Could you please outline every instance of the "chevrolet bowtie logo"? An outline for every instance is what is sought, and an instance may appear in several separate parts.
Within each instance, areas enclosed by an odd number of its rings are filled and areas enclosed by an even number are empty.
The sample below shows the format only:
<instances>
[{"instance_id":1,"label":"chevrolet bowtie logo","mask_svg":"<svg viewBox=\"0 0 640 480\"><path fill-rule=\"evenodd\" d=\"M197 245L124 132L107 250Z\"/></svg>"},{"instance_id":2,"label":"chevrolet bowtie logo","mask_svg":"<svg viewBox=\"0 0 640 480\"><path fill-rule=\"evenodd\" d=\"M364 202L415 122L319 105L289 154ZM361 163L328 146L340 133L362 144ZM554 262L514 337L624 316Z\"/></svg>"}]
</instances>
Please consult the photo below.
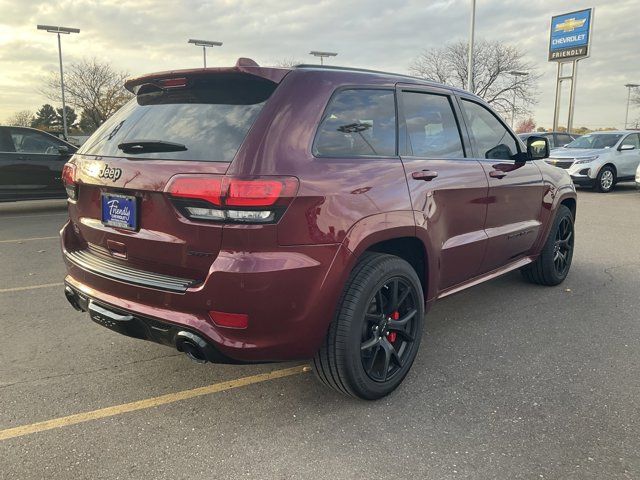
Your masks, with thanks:
<instances>
[{"instance_id":1,"label":"chevrolet bowtie logo","mask_svg":"<svg viewBox=\"0 0 640 480\"><path fill-rule=\"evenodd\" d=\"M571 32L578 28L582 27L585 23L586 19L577 20L574 18L570 18L555 26L555 31L563 31L567 33Z\"/></svg>"}]
</instances>

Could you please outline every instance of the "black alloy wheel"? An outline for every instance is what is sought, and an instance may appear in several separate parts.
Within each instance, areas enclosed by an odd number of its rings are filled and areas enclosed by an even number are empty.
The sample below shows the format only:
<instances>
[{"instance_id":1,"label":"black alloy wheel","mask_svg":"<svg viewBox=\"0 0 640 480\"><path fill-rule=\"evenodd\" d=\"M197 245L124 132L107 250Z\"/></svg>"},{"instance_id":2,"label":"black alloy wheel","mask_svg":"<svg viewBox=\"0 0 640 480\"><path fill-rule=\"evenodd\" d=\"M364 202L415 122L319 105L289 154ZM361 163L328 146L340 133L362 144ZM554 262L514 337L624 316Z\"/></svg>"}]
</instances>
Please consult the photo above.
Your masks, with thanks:
<instances>
[{"instance_id":1,"label":"black alloy wheel","mask_svg":"<svg viewBox=\"0 0 640 480\"><path fill-rule=\"evenodd\" d=\"M394 278L382 285L370 300L362 327L362 335L360 348L363 368L368 376L373 380L379 382L384 382L390 379L400 371L410 356L416 333L416 315L418 311L416 307L416 293L412 285L402 278Z\"/></svg>"},{"instance_id":2,"label":"black alloy wheel","mask_svg":"<svg viewBox=\"0 0 640 480\"><path fill-rule=\"evenodd\" d=\"M392 392L403 381L416 357L421 340L425 309L422 283L415 268L403 259L393 255L366 251L350 274L345 286L334 318L327 333L325 340L313 360L314 373L322 383L344 394L370 400L378 399Z\"/></svg>"},{"instance_id":3,"label":"black alloy wheel","mask_svg":"<svg viewBox=\"0 0 640 480\"><path fill-rule=\"evenodd\" d=\"M572 257L573 249L573 223L569 217L563 217L558 226L556 233L553 254L554 252L553 261L557 276L565 276L570 266L570 258Z\"/></svg>"}]
</instances>

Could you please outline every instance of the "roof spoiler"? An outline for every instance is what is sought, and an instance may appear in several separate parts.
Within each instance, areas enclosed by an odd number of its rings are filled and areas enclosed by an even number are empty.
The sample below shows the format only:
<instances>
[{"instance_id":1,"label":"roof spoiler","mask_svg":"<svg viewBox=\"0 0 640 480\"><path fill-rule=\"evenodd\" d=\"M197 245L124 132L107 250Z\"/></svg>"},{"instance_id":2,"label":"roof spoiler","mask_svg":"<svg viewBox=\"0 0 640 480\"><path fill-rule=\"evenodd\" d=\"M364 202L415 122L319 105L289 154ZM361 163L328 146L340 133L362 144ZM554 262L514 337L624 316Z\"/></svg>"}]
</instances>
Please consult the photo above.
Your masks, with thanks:
<instances>
[{"instance_id":1,"label":"roof spoiler","mask_svg":"<svg viewBox=\"0 0 640 480\"><path fill-rule=\"evenodd\" d=\"M234 67L203 68L176 70L153 73L127 80L124 85L126 89L132 93L137 94L139 87L146 84L155 84L161 87L160 82L173 79L203 77L210 75L229 73L240 73L259 77L275 83L279 83L291 70L286 68L266 67L260 67L253 59L241 57L237 61Z\"/></svg>"}]
</instances>

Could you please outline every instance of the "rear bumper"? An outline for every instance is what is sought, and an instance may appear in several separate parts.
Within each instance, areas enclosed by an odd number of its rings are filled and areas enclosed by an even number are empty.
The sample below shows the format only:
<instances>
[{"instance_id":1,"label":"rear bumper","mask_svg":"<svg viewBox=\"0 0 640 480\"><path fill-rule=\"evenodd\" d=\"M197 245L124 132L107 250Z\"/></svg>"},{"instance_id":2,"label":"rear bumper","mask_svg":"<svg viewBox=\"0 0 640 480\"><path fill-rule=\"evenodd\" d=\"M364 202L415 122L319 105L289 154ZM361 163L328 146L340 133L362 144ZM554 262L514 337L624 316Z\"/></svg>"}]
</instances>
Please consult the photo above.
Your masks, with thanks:
<instances>
[{"instance_id":1,"label":"rear bumper","mask_svg":"<svg viewBox=\"0 0 640 480\"><path fill-rule=\"evenodd\" d=\"M196 332L186 327L177 325L105 304L84 294L66 282L65 287L65 295L70 304L77 310L89 313L92 320L102 326L121 334L134 338L146 340L176 348L180 351L184 351L184 341L190 341L198 344L201 360L216 363L245 363L230 358L220 352L212 343L205 340Z\"/></svg>"},{"instance_id":2,"label":"rear bumper","mask_svg":"<svg viewBox=\"0 0 640 480\"><path fill-rule=\"evenodd\" d=\"M348 272L351 253L343 246L331 245L283 247L271 252L239 252L221 251L212 265L204 282L187 288L184 292L175 292L135 284L109 277L84 267L65 250L66 236L72 234L67 224L61 232L64 258L68 274L64 282L75 294L113 311L132 316L136 319L117 332L171 346L176 346L176 335L182 330L199 334L221 357L210 361L262 362L306 359L312 357L320 346L335 312L336 305ZM245 329L224 328L214 324L208 315L210 311L247 314L249 318L249 326Z\"/></svg>"}]
</instances>

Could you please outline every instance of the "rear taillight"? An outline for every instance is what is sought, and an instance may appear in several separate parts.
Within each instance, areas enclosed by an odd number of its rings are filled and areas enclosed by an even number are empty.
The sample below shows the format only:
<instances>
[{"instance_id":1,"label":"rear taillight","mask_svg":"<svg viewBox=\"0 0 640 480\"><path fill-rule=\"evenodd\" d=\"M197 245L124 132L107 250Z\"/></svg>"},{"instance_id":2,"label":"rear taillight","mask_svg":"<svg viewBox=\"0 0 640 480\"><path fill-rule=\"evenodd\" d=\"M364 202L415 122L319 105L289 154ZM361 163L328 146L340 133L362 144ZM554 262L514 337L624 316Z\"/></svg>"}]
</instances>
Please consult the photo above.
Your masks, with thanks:
<instances>
[{"instance_id":1,"label":"rear taillight","mask_svg":"<svg viewBox=\"0 0 640 480\"><path fill-rule=\"evenodd\" d=\"M67 163L63 166L62 175L62 181L66 191L69 199L73 200L77 200L77 189L78 189L76 181L76 166L73 164Z\"/></svg>"},{"instance_id":2,"label":"rear taillight","mask_svg":"<svg viewBox=\"0 0 640 480\"><path fill-rule=\"evenodd\" d=\"M294 177L274 177L240 178L204 175L193 176L180 175L173 178L165 189L176 206L188 217L192 219L246 223L272 223L278 221L284 211L290 202L295 196L298 188L298 180Z\"/></svg>"}]
</instances>

